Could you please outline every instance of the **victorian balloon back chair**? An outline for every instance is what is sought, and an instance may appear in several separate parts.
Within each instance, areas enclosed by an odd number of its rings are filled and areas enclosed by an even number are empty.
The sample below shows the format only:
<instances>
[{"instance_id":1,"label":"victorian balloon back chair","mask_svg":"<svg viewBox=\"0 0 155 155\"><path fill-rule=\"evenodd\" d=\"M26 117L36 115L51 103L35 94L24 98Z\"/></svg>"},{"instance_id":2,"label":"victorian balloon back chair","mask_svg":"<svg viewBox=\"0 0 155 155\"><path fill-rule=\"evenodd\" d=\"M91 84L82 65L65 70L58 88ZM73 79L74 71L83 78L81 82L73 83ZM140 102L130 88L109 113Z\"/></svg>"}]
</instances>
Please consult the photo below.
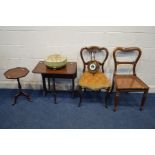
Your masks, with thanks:
<instances>
[{"instance_id":1,"label":"victorian balloon back chair","mask_svg":"<svg viewBox=\"0 0 155 155\"><path fill-rule=\"evenodd\" d=\"M111 84L110 80L107 77L104 73L104 65L108 57L109 53L107 49L108 48L103 47L93 46L90 47L86 47L81 49L80 54L83 64L83 72L80 78L79 83L79 92L80 96L79 107L81 106L82 98L82 93L84 89L84 93L87 90L96 91L100 92L102 88L106 90L105 101L105 106L107 109L107 101ZM97 60L97 56L98 54L98 58Z\"/></svg>"},{"instance_id":2,"label":"victorian balloon back chair","mask_svg":"<svg viewBox=\"0 0 155 155\"><path fill-rule=\"evenodd\" d=\"M113 80L112 89L115 88L116 92L115 94L114 107L114 111L117 111L118 101L119 96L121 92L144 92L142 98L141 103L140 110L143 110L145 100L148 93L149 87L137 76L136 71L136 66L142 54L142 52L140 48L136 47L122 48L124 47L117 47L113 52L114 63L115 67L113 76ZM118 69L120 65L126 66L124 65L129 65L133 68L131 68L132 73L122 74L123 73L118 73ZM119 59L124 57L125 59L125 57L129 60L121 60ZM132 60L131 58L132 56ZM130 61L129 59L130 57ZM133 59L134 57L134 61Z\"/></svg>"}]
</instances>

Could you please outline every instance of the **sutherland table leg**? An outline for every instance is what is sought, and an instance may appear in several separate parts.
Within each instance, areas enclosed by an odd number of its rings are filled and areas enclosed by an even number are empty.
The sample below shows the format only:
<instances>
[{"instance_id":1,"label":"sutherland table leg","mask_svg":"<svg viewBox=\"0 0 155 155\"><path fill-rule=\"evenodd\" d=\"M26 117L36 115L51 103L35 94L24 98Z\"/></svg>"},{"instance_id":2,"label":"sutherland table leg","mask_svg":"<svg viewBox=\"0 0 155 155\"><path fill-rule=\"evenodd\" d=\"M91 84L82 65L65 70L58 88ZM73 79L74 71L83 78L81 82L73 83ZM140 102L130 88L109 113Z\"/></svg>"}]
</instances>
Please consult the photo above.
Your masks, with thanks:
<instances>
[{"instance_id":1,"label":"sutherland table leg","mask_svg":"<svg viewBox=\"0 0 155 155\"><path fill-rule=\"evenodd\" d=\"M50 78L48 78L48 90L50 91L51 90L50 85Z\"/></svg>"},{"instance_id":2,"label":"sutherland table leg","mask_svg":"<svg viewBox=\"0 0 155 155\"><path fill-rule=\"evenodd\" d=\"M45 76L42 74L42 78L43 88L43 94L45 97L47 92L46 85Z\"/></svg>"},{"instance_id":3,"label":"sutherland table leg","mask_svg":"<svg viewBox=\"0 0 155 155\"><path fill-rule=\"evenodd\" d=\"M72 79L72 97L76 96L75 95L75 88L74 79Z\"/></svg>"},{"instance_id":4,"label":"sutherland table leg","mask_svg":"<svg viewBox=\"0 0 155 155\"><path fill-rule=\"evenodd\" d=\"M145 104L146 97L148 93L148 90L145 90L142 97L140 110L142 111L144 107L144 102Z\"/></svg>"},{"instance_id":5,"label":"sutherland table leg","mask_svg":"<svg viewBox=\"0 0 155 155\"><path fill-rule=\"evenodd\" d=\"M54 103L57 104L56 99L56 93L55 82L55 78L53 78L53 87L54 99Z\"/></svg>"}]
</instances>

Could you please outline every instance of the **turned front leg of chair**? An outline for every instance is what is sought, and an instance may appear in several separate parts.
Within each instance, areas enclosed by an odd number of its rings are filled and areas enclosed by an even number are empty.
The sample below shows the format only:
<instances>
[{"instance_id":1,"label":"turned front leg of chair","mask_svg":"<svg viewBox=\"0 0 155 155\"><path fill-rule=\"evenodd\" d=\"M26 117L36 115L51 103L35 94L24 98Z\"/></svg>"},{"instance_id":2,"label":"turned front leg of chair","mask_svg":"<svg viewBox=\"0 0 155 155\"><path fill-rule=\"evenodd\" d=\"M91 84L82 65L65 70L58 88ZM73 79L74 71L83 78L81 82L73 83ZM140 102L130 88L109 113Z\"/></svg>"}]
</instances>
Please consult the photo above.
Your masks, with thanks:
<instances>
[{"instance_id":1,"label":"turned front leg of chair","mask_svg":"<svg viewBox=\"0 0 155 155\"><path fill-rule=\"evenodd\" d=\"M142 97L140 110L141 112L144 108L144 104L148 93L148 88L146 91L145 89Z\"/></svg>"},{"instance_id":2,"label":"turned front leg of chair","mask_svg":"<svg viewBox=\"0 0 155 155\"><path fill-rule=\"evenodd\" d=\"M79 85L78 92L80 98L79 102L78 107L80 107L82 102L82 89Z\"/></svg>"},{"instance_id":3,"label":"turned front leg of chair","mask_svg":"<svg viewBox=\"0 0 155 155\"><path fill-rule=\"evenodd\" d=\"M110 93L109 95L110 91L109 93L110 89L110 86L108 89L107 87L105 98L105 108L108 108L108 103L107 103Z\"/></svg>"},{"instance_id":4,"label":"turned front leg of chair","mask_svg":"<svg viewBox=\"0 0 155 155\"><path fill-rule=\"evenodd\" d=\"M116 90L115 97L114 103L115 101L114 106L114 112L118 111L117 110L118 105L118 101L120 93Z\"/></svg>"},{"instance_id":5,"label":"turned front leg of chair","mask_svg":"<svg viewBox=\"0 0 155 155\"><path fill-rule=\"evenodd\" d=\"M110 91L110 93L112 93L114 89L114 81L113 79L112 85Z\"/></svg>"}]
</instances>

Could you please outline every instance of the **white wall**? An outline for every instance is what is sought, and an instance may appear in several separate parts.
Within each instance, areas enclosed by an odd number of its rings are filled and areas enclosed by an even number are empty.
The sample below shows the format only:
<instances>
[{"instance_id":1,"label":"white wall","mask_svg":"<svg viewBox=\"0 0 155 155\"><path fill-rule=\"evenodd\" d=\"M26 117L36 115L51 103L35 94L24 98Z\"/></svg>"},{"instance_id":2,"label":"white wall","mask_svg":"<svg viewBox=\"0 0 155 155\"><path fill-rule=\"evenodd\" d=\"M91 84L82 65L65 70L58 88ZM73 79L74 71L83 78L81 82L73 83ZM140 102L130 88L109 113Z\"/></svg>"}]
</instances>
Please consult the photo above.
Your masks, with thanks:
<instances>
[{"instance_id":1,"label":"white wall","mask_svg":"<svg viewBox=\"0 0 155 155\"><path fill-rule=\"evenodd\" d=\"M95 27L91 27L87 26L83 27L31 27L24 27L12 26L8 27L2 26L0 29L0 88L17 88L16 81L12 80L5 79L3 74L7 69L19 66L27 67L31 72L38 61L53 53L61 53L67 56L69 61L77 61L78 65L78 78L81 71L82 63L80 57L79 52L82 47L93 45L101 46L105 46L109 49L110 55L108 60L106 64L106 72L111 79L112 75L113 67L112 53L113 49L118 46L137 46L141 48L143 52L143 54L137 67L137 72L140 77L150 86L151 90L155 92L155 31L155 27ZM41 76L34 74L30 72L27 77L22 79L22 83L24 88L42 88ZM66 82L66 87L64 87L63 82L58 79L59 87L63 87L66 89L70 89L70 83Z\"/></svg>"}]
</instances>

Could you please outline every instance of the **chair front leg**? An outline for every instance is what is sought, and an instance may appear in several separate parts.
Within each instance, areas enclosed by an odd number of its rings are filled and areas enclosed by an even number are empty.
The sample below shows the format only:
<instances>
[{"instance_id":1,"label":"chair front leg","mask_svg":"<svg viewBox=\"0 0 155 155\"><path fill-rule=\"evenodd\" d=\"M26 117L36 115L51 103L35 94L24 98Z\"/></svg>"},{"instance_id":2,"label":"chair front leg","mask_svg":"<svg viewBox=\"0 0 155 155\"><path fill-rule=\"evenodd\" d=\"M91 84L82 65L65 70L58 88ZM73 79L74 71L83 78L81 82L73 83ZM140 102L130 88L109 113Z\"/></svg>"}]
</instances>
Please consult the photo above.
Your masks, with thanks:
<instances>
[{"instance_id":1,"label":"chair front leg","mask_svg":"<svg viewBox=\"0 0 155 155\"><path fill-rule=\"evenodd\" d=\"M114 107L114 112L118 111L117 110L118 103L119 95L120 95L119 91L116 90L115 96Z\"/></svg>"},{"instance_id":2,"label":"chair front leg","mask_svg":"<svg viewBox=\"0 0 155 155\"><path fill-rule=\"evenodd\" d=\"M108 103L107 102L110 95L110 88L111 87L107 88L105 98L105 108L108 108Z\"/></svg>"},{"instance_id":3,"label":"chair front leg","mask_svg":"<svg viewBox=\"0 0 155 155\"><path fill-rule=\"evenodd\" d=\"M140 110L141 112L144 108L144 104L148 93L148 88L146 91L145 89L142 97Z\"/></svg>"},{"instance_id":4,"label":"chair front leg","mask_svg":"<svg viewBox=\"0 0 155 155\"><path fill-rule=\"evenodd\" d=\"M82 98L82 87L80 86L79 85L78 92L80 98L78 106L79 108L81 106Z\"/></svg>"},{"instance_id":5,"label":"chair front leg","mask_svg":"<svg viewBox=\"0 0 155 155\"><path fill-rule=\"evenodd\" d=\"M110 93L112 93L114 89L114 84L115 86L114 81L113 79L111 89L110 88Z\"/></svg>"}]
</instances>

